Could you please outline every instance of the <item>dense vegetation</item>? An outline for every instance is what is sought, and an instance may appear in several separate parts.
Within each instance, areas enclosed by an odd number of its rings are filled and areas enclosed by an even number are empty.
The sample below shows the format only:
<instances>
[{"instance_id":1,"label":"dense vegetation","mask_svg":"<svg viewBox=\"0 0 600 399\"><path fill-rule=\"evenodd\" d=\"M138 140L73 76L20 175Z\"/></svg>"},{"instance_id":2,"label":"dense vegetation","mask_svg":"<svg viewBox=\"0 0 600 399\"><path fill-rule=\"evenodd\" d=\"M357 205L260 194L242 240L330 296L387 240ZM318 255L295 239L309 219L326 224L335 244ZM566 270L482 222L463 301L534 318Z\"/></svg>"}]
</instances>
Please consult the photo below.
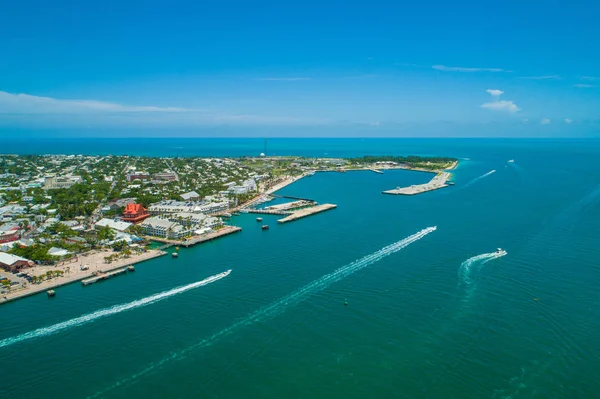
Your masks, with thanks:
<instances>
[{"instance_id":1,"label":"dense vegetation","mask_svg":"<svg viewBox=\"0 0 600 399\"><path fill-rule=\"evenodd\" d=\"M450 166L452 163L457 161L457 158L445 157L433 157L411 156L394 156L390 155L384 156L378 156L368 155L361 158L353 158L350 160L357 163L370 164L377 162L394 162L416 168L419 168L435 170Z\"/></svg>"}]
</instances>

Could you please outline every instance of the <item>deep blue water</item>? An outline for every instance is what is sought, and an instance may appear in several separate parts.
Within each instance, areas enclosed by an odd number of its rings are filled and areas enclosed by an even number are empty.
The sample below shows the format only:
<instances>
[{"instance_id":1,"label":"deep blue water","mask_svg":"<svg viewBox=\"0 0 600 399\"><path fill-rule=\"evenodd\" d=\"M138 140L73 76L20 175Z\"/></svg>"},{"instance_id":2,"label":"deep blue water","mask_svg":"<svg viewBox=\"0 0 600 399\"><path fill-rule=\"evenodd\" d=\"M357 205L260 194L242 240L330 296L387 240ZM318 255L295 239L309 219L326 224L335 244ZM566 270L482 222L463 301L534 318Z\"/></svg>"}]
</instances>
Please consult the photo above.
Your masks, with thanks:
<instances>
[{"instance_id":1,"label":"deep blue water","mask_svg":"<svg viewBox=\"0 0 600 399\"><path fill-rule=\"evenodd\" d=\"M1 306L0 340L120 304L128 303L232 269L229 277L146 306L101 318L48 335L0 347L0 364L4 365L0 398L79 397L134 398L161 397L196 398L505 398L594 398L600 390L599 370L600 282L600 171L598 167L599 141L539 140L268 140L269 154L348 156L368 154L433 154L468 158L454 171L456 186L413 197L381 195L381 190L428 181L428 174L407 171L319 173L285 188L280 192L338 204L338 209L280 226L272 216L263 217L272 228L265 232L250 214L233 218L243 232L181 252L179 260L166 257L139 264L134 273L87 287L76 284L59 288L53 301L41 294ZM395 253L390 254L330 285L309 285L325 275L432 225L439 229ZM180 155L253 155L263 151L264 140L185 140ZM117 153L122 142L89 142L85 140L46 146L44 153ZM166 156L179 139L149 140L136 154ZM465 262L472 257L494 252L498 246L509 251L505 257ZM308 285L308 289L284 302L276 302Z\"/></svg>"}]
</instances>

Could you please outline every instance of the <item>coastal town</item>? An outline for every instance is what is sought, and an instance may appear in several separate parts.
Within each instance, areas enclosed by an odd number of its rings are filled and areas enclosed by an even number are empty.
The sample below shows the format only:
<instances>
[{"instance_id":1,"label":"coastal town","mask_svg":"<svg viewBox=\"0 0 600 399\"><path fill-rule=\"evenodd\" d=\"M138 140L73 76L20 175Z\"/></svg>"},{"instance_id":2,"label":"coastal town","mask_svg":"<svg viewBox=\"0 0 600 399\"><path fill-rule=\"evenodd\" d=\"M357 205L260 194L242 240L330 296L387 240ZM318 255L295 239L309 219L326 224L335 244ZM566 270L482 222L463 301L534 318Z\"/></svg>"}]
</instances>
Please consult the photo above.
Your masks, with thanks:
<instances>
[{"instance_id":1,"label":"coastal town","mask_svg":"<svg viewBox=\"0 0 600 399\"><path fill-rule=\"evenodd\" d=\"M241 231L240 227L231 224L232 216L241 212L259 214L281 215L281 224L336 208L336 204L319 204L308 198L283 197L289 202L268 206L264 204L278 197L275 192L299 179L320 172L342 172L364 170L380 173L386 169L409 169L436 173L434 188L443 187L451 174L441 171L454 168L458 162L454 158L387 157L337 158L271 157L261 153L258 157L224 158L155 158L126 156L38 155L0 155L0 303L44 291L53 296L53 288L76 281L86 284L134 269L134 264L167 254L167 247L188 247Z\"/></svg>"}]
</instances>

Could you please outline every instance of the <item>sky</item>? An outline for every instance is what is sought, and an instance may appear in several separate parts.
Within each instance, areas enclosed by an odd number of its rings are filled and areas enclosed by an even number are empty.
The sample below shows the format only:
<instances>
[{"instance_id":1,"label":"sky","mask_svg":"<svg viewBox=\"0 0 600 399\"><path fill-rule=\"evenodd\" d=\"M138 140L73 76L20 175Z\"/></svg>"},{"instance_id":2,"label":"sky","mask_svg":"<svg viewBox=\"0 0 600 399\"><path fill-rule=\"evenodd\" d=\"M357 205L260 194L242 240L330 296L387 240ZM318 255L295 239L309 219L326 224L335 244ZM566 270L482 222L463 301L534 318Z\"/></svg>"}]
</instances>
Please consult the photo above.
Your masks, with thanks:
<instances>
[{"instance_id":1,"label":"sky","mask_svg":"<svg viewBox=\"0 0 600 399\"><path fill-rule=\"evenodd\" d=\"M42 134L188 136L279 136L541 137L600 137L600 4L596 1L511 0L495 1L310 1L112 1L21 0L3 4L0 16L0 136Z\"/></svg>"}]
</instances>

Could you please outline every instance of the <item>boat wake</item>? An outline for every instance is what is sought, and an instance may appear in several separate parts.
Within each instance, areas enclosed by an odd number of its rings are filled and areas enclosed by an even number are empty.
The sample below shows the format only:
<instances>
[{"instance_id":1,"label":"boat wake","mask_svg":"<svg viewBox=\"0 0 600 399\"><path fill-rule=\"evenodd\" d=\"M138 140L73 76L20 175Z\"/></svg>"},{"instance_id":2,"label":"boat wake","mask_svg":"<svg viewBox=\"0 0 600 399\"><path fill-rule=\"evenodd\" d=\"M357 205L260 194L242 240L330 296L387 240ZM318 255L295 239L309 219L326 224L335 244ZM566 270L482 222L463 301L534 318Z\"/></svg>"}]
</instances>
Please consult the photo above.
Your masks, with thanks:
<instances>
[{"instance_id":1,"label":"boat wake","mask_svg":"<svg viewBox=\"0 0 600 399\"><path fill-rule=\"evenodd\" d=\"M61 331L89 323L97 319L106 317L126 311L145 306L199 287L204 286L219 280L229 275L231 270L215 275L200 281L176 288L128 303L113 306L109 308L99 310L92 313L86 314L73 319L38 329L12 337L0 340L0 348L15 344L27 340L51 335Z\"/></svg>"},{"instance_id":2,"label":"boat wake","mask_svg":"<svg viewBox=\"0 0 600 399\"><path fill-rule=\"evenodd\" d=\"M491 175L496 172L496 170L492 170L480 176L473 179L465 184L463 187L464 188L468 187L480 180L485 178Z\"/></svg>"},{"instance_id":3,"label":"boat wake","mask_svg":"<svg viewBox=\"0 0 600 399\"><path fill-rule=\"evenodd\" d=\"M459 272L459 280L460 284L470 285L474 282L471 276L473 269L478 268L484 264L490 261L506 255L508 253L498 248L498 251L491 253L487 253L478 255L470 258L465 261L460 265Z\"/></svg>"},{"instance_id":4,"label":"boat wake","mask_svg":"<svg viewBox=\"0 0 600 399\"><path fill-rule=\"evenodd\" d=\"M330 273L314 281L294 292L250 314L236 323L189 347L171 354L157 362L151 364L139 372L129 377L119 381L102 391L95 393L91 398L102 396L108 391L132 382L171 361L181 359L190 352L196 349L209 346L240 328L271 318L300 303L316 293L362 269L373 264L378 261L399 251L435 231L437 227L430 227L357 260Z\"/></svg>"}]
</instances>

